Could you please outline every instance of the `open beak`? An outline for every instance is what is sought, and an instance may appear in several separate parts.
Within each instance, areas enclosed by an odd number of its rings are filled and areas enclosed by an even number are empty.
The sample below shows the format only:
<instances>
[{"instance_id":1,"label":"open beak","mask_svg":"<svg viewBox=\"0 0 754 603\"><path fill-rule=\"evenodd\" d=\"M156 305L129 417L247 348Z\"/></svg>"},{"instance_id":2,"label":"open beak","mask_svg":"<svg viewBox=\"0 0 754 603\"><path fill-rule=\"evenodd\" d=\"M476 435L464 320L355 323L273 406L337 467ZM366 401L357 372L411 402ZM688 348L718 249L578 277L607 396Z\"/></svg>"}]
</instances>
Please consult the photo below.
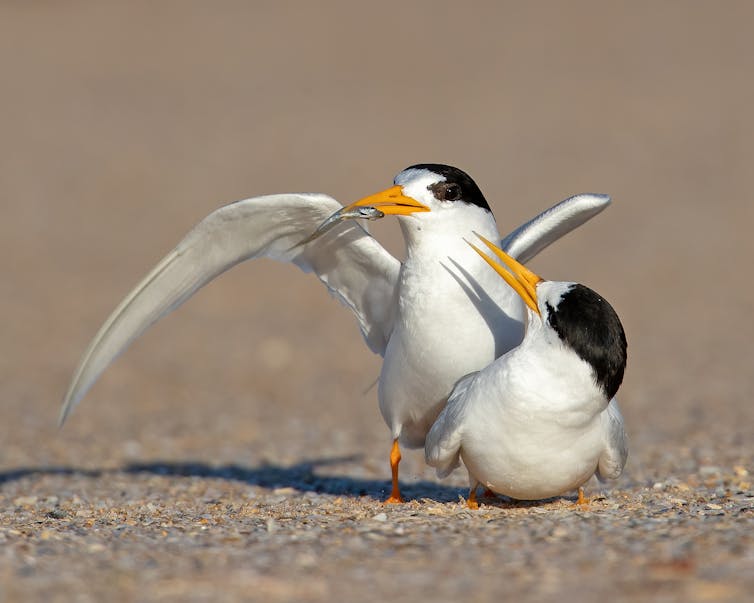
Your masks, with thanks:
<instances>
[{"instance_id":1,"label":"open beak","mask_svg":"<svg viewBox=\"0 0 754 603\"><path fill-rule=\"evenodd\" d=\"M543 279L525 267L483 236L475 233L478 238L497 256L505 266L496 262L478 247L471 242L467 242L511 287L536 314L541 315L537 304L536 285Z\"/></svg>"},{"instance_id":2,"label":"open beak","mask_svg":"<svg viewBox=\"0 0 754 603\"><path fill-rule=\"evenodd\" d=\"M310 235L290 249L312 242L330 230L344 220L357 219L373 220L382 218L385 214L400 215L407 215L412 213L430 211L430 208L412 198L403 195L401 186L396 185L386 190L364 198L342 208L329 217Z\"/></svg>"},{"instance_id":3,"label":"open beak","mask_svg":"<svg viewBox=\"0 0 754 603\"><path fill-rule=\"evenodd\" d=\"M410 197L405 196L401 186L397 185L381 192L368 196L345 207L343 211L347 211L357 207L374 207L384 214L399 215L406 215L417 212L423 212L430 211L430 208Z\"/></svg>"}]
</instances>

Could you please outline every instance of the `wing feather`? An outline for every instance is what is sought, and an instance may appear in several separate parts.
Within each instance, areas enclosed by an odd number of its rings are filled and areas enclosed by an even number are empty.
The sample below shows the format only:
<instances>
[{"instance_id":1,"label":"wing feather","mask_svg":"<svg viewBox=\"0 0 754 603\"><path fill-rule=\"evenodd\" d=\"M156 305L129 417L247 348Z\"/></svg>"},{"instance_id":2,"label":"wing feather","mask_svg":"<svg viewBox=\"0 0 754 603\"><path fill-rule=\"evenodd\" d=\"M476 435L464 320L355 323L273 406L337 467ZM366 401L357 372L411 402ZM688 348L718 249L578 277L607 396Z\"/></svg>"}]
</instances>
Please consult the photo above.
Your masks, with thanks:
<instances>
[{"instance_id":1,"label":"wing feather","mask_svg":"<svg viewBox=\"0 0 754 603\"><path fill-rule=\"evenodd\" d=\"M502 249L519 261L523 263L527 262L548 246L587 221L605 209L611 202L609 195L585 193L571 197L555 205L513 231L502 239Z\"/></svg>"},{"instance_id":2,"label":"wing feather","mask_svg":"<svg viewBox=\"0 0 754 603\"><path fill-rule=\"evenodd\" d=\"M598 462L597 476L600 481L607 479L615 479L620 476L626 463L628 455L628 447L627 436L624 429L624 421L619 409L617 401L614 397L600 416L602 425L605 448Z\"/></svg>"},{"instance_id":3,"label":"wing feather","mask_svg":"<svg viewBox=\"0 0 754 603\"><path fill-rule=\"evenodd\" d=\"M463 424L467 407L467 393L479 372L473 372L459 379L448 399L447 403L430 430L425 441L425 460L428 465L435 467L438 477L442 478L448 475L459 466L463 431Z\"/></svg>"},{"instance_id":4,"label":"wing feather","mask_svg":"<svg viewBox=\"0 0 754 603\"><path fill-rule=\"evenodd\" d=\"M302 246L297 245L325 219L343 206L329 196L317 194L281 194L248 199L221 207L201 221L126 297L105 322L90 344L79 363L63 402L60 417L61 424L109 364L152 324L179 306L201 287L243 260L262 257L295 264L305 271L315 273L335 296L354 312L368 346L375 352L383 354L392 328L394 303L400 263L358 224L351 222L313 242Z\"/></svg>"}]
</instances>

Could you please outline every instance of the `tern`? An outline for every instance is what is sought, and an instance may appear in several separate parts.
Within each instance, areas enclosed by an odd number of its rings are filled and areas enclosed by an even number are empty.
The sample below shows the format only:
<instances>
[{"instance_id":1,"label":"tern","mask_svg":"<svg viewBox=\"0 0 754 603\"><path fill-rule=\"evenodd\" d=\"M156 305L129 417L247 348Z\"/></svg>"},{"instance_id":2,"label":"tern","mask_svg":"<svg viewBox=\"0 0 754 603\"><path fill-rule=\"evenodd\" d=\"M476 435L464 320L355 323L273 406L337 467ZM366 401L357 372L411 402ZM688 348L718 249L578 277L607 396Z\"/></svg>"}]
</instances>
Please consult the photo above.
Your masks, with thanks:
<instances>
[{"instance_id":1,"label":"tern","mask_svg":"<svg viewBox=\"0 0 754 603\"><path fill-rule=\"evenodd\" d=\"M335 297L353 311L368 348L384 358L378 386L379 406L393 438L390 453L392 491L386 502L402 502L398 483L399 443L419 448L457 380L469 372L479 370L521 341L525 314L523 302L462 240L476 230L500 242L495 219L477 184L462 170L441 164L419 164L403 170L395 178L393 187L344 207L328 195L311 193L281 194L250 198L221 207L205 218L124 298L101 327L82 356L62 403L60 425L109 364L153 323L179 306L201 287L239 262L261 257L293 263L306 272L313 272ZM581 194L562 201L511 232L501 242L503 249L523 262L604 209L611 202L607 195ZM388 214L397 216L406 244L406 259L401 262L384 249L354 218L376 219Z\"/></svg>"},{"instance_id":2,"label":"tern","mask_svg":"<svg viewBox=\"0 0 754 603\"><path fill-rule=\"evenodd\" d=\"M580 503L585 503L582 485L595 474L600 480L617 478L624 468L628 452L623 420L615 396L623 379L627 357L627 342L620 320L613 307L597 293L580 283L543 280L484 237L479 237L503 264L496 262L474 244L468 243L521 297L527 308L527 323L525 336L519 345L484 368L459 380L437 420L427 435L425 446L426 461L444 478L463 461L469 475L470 488L468 506L477 509L476 490L480 484L493 492L522 500L544 499L578 489Z\"/></svg>"}]
</instances>

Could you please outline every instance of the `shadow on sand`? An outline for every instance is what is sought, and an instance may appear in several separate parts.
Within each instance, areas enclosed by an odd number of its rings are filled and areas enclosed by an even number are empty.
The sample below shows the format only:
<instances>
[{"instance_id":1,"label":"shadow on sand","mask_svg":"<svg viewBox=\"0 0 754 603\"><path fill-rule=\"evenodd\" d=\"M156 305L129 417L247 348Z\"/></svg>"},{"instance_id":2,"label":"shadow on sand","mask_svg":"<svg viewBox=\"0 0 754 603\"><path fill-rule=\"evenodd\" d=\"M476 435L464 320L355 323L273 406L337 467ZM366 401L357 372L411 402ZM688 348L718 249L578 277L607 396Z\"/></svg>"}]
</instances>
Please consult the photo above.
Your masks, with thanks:
<instances>
[{"instance_id":1,"label":"shadow on sand","mask_svg":"<svg viewBox=\"0 0 754 603\"><path fill-rule=\"evenodd\" d=\"M81 476L95 479L118 473L137 474L145 473L164 476L185 477L231 480L271 489L287 487L303 492L312 492L334 495L359 497L366 496L379 500L385 499L391 486L387 480L376 480L338 475L330 475L320 470L324 467L358 461L361 456L354 455L342 457L309 459L287 466L270 463L263 463L253 468L236 464L214 465L199 461L180 462L160 461L127 464L119 468L107 469L81 469L65 466L31 467L14 469L0 472L0 486L6 483L38 475ZM467 489L447 486L429 481L419 481L400 484L405 500L429 499L439 502L454 502L467 495Z\"/></svg>"},{"instance_id":2,"label":"shadow on sand","mask_svg":"<svg viewBox=\"0 0 754 603\"><path fill-rule=\"evenodd\" d=\"M131 473L151 473L161 475L208 478L233 480L266 488L278 488L289 487L302 492L312 492L324 494L359 497L366 496L380 500L386 498L391 487L387 480L376 480L352 477L345 475L329 475L319 469L327 466L357 461L360 457L356 455L346 457L307 459L293 465L284 466L266 462L255 467L246 467L235 464L215 466L200 462L162 462L130 464L122 470ZM411 500L428 498L440 502L456 501L466 493L465 489L447 486L427 481L401 483L401 490L406 500Z\"/></svg>"}]
</instances>

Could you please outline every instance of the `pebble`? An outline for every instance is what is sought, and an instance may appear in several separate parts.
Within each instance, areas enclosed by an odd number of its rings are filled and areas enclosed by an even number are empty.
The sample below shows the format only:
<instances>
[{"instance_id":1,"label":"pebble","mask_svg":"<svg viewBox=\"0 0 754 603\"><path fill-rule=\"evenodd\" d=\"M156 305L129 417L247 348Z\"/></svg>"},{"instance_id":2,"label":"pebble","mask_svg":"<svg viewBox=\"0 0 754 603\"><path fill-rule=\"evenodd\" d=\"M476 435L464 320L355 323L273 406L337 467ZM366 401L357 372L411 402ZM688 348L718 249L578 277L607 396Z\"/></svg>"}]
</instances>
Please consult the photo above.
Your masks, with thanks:
<instances>
[{"instance_id":1,"label":"pebble","mask_svg":"<svg viewBox=\"0 0 754 603\"><path fill-rule=\"evenodd\" d=\"M38 497L34 496L21 496L13 499L13 504L16 506L32 506L37 504Z\"/></svg>"}]
</instances>

